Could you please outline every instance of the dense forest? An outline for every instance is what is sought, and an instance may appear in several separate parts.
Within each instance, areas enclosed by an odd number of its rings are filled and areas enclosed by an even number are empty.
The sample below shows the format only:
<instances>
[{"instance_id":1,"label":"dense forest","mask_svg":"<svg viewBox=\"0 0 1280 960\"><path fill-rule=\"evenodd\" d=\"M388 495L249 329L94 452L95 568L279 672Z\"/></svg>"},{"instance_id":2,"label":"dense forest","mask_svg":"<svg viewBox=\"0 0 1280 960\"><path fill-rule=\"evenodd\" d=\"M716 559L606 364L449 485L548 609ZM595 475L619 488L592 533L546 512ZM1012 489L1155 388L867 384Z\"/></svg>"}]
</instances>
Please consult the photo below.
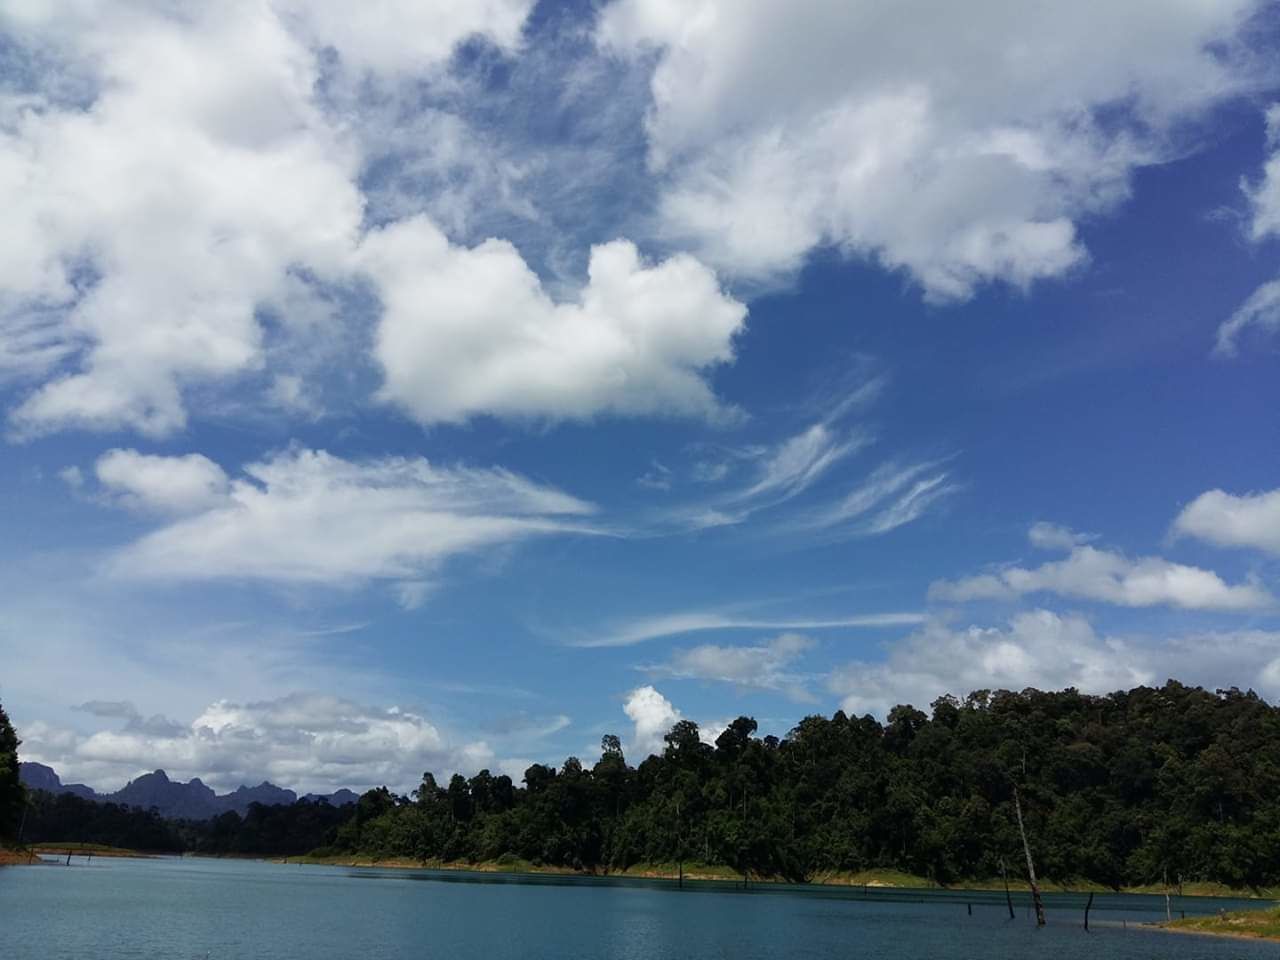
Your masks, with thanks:
<instances>
[{"instance_id":1,"label":"dense forest","mask_svg":"<svg viewBox=\"0 0 1280 960\"><path fill-rule=\"evenodd\" d=\"M523 786L485 771L441 785L428 773L410 797L371 789L352 808L300 803L287 807L254 807L246 818L231 814L200 824L168 824L168 845L211 852L299 853L317 846L322 853L427 861L474 862L513 858L586 870L615 870L641 863L688 861L725 865L754 874L804 880L829 872L892 867L947 882L1022 873L1023 855L1013 803L1017 792L1039 874L1061 882L1086 880L1112 887L1209 879L1244 888L1280 883L1280 711L1250 692L1211 691L1170 684L1094 697L1073 691L979 691L962 700L939 698L928 714L907 705L893 709L883 724L868 716L806 717L783 739L756 736L756 722L740 717L709 746L692 722L681 721L667 734L664 754L628 766L617 737L605 736L600 757L590 768L572 757L559 769L536 764L526 771ZM73 798L43 797L35 807L67 804L68 821L34 809L27 820L38 831L76 829ZM58 839L99 839L84 830Z\"/></svg>"}]
</instances>

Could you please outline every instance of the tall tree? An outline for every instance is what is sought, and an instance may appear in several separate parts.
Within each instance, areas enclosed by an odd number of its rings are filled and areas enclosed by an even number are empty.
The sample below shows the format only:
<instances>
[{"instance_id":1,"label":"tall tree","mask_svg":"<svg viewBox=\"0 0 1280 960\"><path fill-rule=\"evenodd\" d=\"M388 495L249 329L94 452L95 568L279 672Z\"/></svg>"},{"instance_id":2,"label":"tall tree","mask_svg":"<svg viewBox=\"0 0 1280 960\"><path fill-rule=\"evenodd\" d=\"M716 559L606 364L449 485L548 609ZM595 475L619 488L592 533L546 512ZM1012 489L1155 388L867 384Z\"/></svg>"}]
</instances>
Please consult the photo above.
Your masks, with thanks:
<instances>
[{"instance_id":1,"label":"tall tree","mask_svg":"<svg viewBox=\"0 0 1280 960\"><path fill-rule=\"evenodd\" d=\"M25 802L25 791L20 779L17 749L21 743L2 705L0 705L0 840L11 840L16 838Z\"/></svg>"}]
</instances>

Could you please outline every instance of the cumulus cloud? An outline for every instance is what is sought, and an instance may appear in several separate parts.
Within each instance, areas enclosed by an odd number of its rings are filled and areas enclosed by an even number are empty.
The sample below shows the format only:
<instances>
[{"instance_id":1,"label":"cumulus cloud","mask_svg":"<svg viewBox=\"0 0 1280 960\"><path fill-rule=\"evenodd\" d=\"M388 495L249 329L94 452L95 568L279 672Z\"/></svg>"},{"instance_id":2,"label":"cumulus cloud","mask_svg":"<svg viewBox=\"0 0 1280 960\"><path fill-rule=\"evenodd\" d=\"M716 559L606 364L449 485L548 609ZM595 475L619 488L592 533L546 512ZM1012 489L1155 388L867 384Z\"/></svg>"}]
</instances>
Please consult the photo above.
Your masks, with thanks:
<instances>
[{"instance_id":1,"label":"cumulus cloud","mask_svg":"<svg viewBox=\"0 0 1280 960\"><path fill-rule=\"evenodd\" d=\"M401 582L401 600L411 606L426 596L421 580L449 557L545 534L589 531L590 504L501 469L436 466L421 458L389 458L352 462L321 451L292 449L244 467L243 477L231 480L224 501L160 527L118 552L110 565L114 573L124 577L167 580L252 579L289 583L360 584L375 579Z\"/></svg>"},{"instance_id":2,"label":"cumulus cloud","mask_svg":"<svg viewBox=\"0 0 1280 960\"><path fill-rule=\"evenodd\" d=\"M1132 607L1167 605L1188 609L1221 610L1250 610L1268 607L1275 601L1265 589L1256 583L1229 584L1212 571L1153 557L1131 559L1119 553L1087 546L1078 546L1062 561L1049 562L1035 568L1009 567L995 574L980 575L955 581L939 581L930 586L930 597L942 600L1008 599L1025 594L1044 592Z\"/></svg>"},{"instance_id":3,"label":"cumulus cloud","mask_svg":"<svg viewBox=\"0 0 1280 960\"><path fill-rule=\"evenodd\" d=\"M1239 611L1271 607L1275 600L1264 587L1252 581L1230 585L1212 571L1155 557L1130 558L1120 553L1083 544L1066 528L1049 528L1038 523L1030 529L1031 543L1042 548L1070 550L1065 558L1032 568L1009 566L999 571L953 581L937 581L928 588L932 599L960 602L983 599L1011 599L1022 595L1044 592L1131 607L1166 605L1187 609Z\"/></svg>"},{"instance_id":4,"label":"cumulus cloud","mask_svg":"<svg viewBox=\"0 0 1280 960\"><path fill-rule=\"evenodd\" d=\"M362 217L357 152L312 100L319 74L314 58L265 3L244 1L214 8L194 3L179 12L139 4L55 3L6 7L2 26L14 41L40 53L55 65L49 74L77 73L88 90L80 101L40 88L23 100L7 100L0 121L0 199L7 213L0 249L0 301L6 312L42 320L1 353L24 353L41 381L11 415L16 431L31 434L69 426L136 429L152 435L169 433L186 423L185 388L251 372L262 364L264 333L254 314L258 305L282 296L292 267L329 275L347 259Z\"/></svg>"},{"instance_id":5,"label":"cumulus cloud","mask_svg":"<svg viewBox=\"0 0 1280 960\"><path fill-rule=\"evenodd\" d=\"M1171 677L1213 689L1238 685L1251 686L1271 697L1280 696L1280 634L1260 630L1194 634L1160 640L1099 636L1085 618L1039 610L1016 615L1005 626L954 628L940 621L930 622L925 628L892 645L882 662L860 661L841 666L828 677L829 690L842 698L841 708L852 714L873 713L883 718L891 707L904 702L926 709L935 698L946 693L962 697L978 689L1071 688L1095 694L1161 683Z\"/></svg>"},{"instance_id":6,"label":"cumulus cloud","mask_svg":"<svg viewBox=\"0 0 1280 960\"><path fill-rule=\"evenodd\" d=\"M656 57L647 127L651 166L667 178L660 210L662 232L694 244L704 258L738 276L764 278L796 268L810 249L826 243L910 273L933 299L967 297L978 284L999 279L1019 286L1063 273L1086 259L1076 222L1123 200L1134 168L1169 156L1174 128L1253 82L1252 59L1239 49L1238 31L1258 2L1142 2L1034 7L995 1L951 7L811 0L782 7L762 0L621 0L605 9L597 32L602 47L626 56Z\"/></svg>"},{"instance_id":7,"label":"cumulus cloud","mask_svg":"<svg viewBox=\"0 0 1280 960\"><path fill-rule=\"evenodd\" d=\"M185 513L224 505L229 489L229 481L223 469L203 455L164 456L146 455L131 449L113 449L99 457L95 465L95 475L107 496L128 508L169 513Z\"/></svg>"},{"instance_id":8,"label":"cumulus cloud","mask_svg":"<svg viewBox=\"0 0 1280 960\"><path fill-rule=\"evenodd\" d=\"M1280 489L1237 496L1215 489L1201 494L1180 512L1174 523L1175 533L1191 536L1220 546L1233 547L1250 547L1280 555Z\"/></svg>"},{"instance_id":9,"label":"cumulus cloud","mask_svg":"<svg viewBox=\"0 0 1280 960\"><path fill-rule=\"evenodd\" d=\"M624 703L623 710L634 726L632 737L626 746L635 764L653 754L661 754L664 747L663 738L673 725L682 718L680 711L663 695L650 684L632 690Z\"/></svg>"},{"instance_id":10,"label":"cumulus cloud","mask_svg":"<svg viewBox=\"0 0 1280 960\"><path fill-rule=\"evenodd\" d=\"M465 121L421 104L423 83L450 88L443 70L457 44L475 35L514 53L532 0L488 0L467 5L379 0L353 7L328 0L236 0L225 5L56 2L0 10L0 28L23 53L47 67L0 97L0 197L7 225L0 243L0 377L24 381L9 423L15 436L27 437L70 427L169 435L185 427L192 391L251 385L269 409L313 417L323 409L315 385L365 344L363 306L336 307L330 292L373 289L385 306L372 358L386 376L382 396L422 422L458 421L480 413L519 418L584 418L606 413L727 417L703 377L715 365L730 361L746 308L722 292L714 272L687 255L648 264L622 239L593 248L583 289L556 301L511 244L494 238L474 247L454 246L423 210L458 225L464 218L446 196L424 196L370 213L365 187L380 189L368 169L394 151L404 164L427 163L447 185L460 162L490 163ZM434 146L426 148L387 135L406 126L407 115ZM468 156L440 156L440 130ZM506 168L478 178L482 185L519 178Z\"/></svg>"},{"instance_id":11,"label":"cumulus cloud","mask_svg":"<svg viewBox=\"0 0 1280 960\"><path fill-rule=\"evenodd\" d=\"M329 791L343 786L359 790L382 784L405 791L419 780L423 770L472 773L492 760L492 750L484 740L458 740L421 714L395 707L373 707L326 694L299 693L257 702L214 701L187 726L156 718L140 722L131 704L86 704L84 709L98 716L127 719L122 729L99 730L88 735L36 725L24 729L23 758L51 764L66 778L85 781L100 789L111 789L142 772L162 767L171 777L185 780L197 776L221 791L266 780L300 791Z\"/></svg>"},{"instance_id":12,"label":"cumulus cloud","mask_svg":"<svg viewBox=\"0 0 1280 960\"><path fill-rule=\"evenodd\" d=\"M521 418L586 418L599 413L686 415L716 419L728 416L703 378L703 371L732 359L732 339L742 329L746 307L721 292L714 273L690 257L676 256L657 264L646 264L633 244L622 240L592 247L586 285L572 301L556 303L510 243L491 239L473 248L454 246L431 222L418 216L374 232L362 244L360 260L384 303L374 353L386 377L381 396L421 422L458 421L482 413Z\"/></svg>"},{"instance_id":13,"label":"cumulus cloud","mask_svg":"<svg viewBox=\"0 0 1280 960\"><path fill-rule=\"evenodd\" d=\"M668 662L645 668L652 674L677 679L706 680L730 684L740 687L780 691L797 700L810 701L812 696L806 688L806 678L792 671L793 664L816 645L812 639L799 633L789 632L757 644L735 646L706 644L675 651Z\"/></svg>"}]
</instances>

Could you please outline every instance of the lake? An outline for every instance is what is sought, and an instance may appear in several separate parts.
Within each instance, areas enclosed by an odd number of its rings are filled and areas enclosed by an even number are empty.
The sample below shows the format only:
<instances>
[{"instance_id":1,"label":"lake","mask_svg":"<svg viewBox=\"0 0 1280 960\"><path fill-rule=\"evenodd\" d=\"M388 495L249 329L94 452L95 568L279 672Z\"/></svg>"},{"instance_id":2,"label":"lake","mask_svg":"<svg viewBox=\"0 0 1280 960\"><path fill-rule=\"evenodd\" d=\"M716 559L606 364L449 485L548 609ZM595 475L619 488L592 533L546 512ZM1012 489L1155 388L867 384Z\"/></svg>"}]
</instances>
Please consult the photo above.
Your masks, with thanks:
<instances>
[{"instance_id":1,"label":"lake","mask_svg":"<svg viewBox=\"0 0 1280 960\"><path fill-rule=\"evenodd\" d=\"M444 960L863 960L1001 960L1099 958L1126 960L1275 959L1278 945L1142 931L1137 924L1163 917L1164 898L1100 895L1095 902L1088 934L1082 929L1083 897L1048 895L1049 927L1038 931L1027 917L1024 895L1018 902L1018 919L1010 922L1002 894L759 886L743 892L726 885L694 885L678 891L674 883L324 867L207 859L75 859L72 864L0 868L0 923L3 958L75 958L79 960L121 960L125 958L276 958L286 960L437 958ZM1174 912L1203 913L1242 906L1241 902L1175 897Z\"/></svg>"}]
</instances>

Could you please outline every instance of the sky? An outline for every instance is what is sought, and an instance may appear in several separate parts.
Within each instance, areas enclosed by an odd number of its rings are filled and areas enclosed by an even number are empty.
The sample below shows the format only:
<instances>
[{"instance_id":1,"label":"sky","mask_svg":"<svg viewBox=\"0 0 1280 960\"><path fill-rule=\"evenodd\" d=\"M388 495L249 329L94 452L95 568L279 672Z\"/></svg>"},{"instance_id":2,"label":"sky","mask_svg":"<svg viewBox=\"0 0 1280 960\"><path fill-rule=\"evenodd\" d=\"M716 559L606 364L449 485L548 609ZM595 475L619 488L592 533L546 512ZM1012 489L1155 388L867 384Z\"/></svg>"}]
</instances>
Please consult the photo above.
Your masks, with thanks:
<instances>
[{"instance_id":1,"label":"sky","mask_svg":"<svg viewBox=\"0 0 1280 960\"><path fill-rule=\"evenodd\" d=\"M528 764L596 759L602 734L617 733L635 764L678 718L696 720L708 740L743 713L779 737L810 713L873 713L985 688L1075 688L1096 694L1174 679L1280 697L1280 12L1254 0L1087 0L1077 3L772 0L368 0L0 0L0 696L31 759L105 790L156 767L224 789L265 779L300 790L413 786L424 771L521 775Z\"/></svg>"}]
</instances>

